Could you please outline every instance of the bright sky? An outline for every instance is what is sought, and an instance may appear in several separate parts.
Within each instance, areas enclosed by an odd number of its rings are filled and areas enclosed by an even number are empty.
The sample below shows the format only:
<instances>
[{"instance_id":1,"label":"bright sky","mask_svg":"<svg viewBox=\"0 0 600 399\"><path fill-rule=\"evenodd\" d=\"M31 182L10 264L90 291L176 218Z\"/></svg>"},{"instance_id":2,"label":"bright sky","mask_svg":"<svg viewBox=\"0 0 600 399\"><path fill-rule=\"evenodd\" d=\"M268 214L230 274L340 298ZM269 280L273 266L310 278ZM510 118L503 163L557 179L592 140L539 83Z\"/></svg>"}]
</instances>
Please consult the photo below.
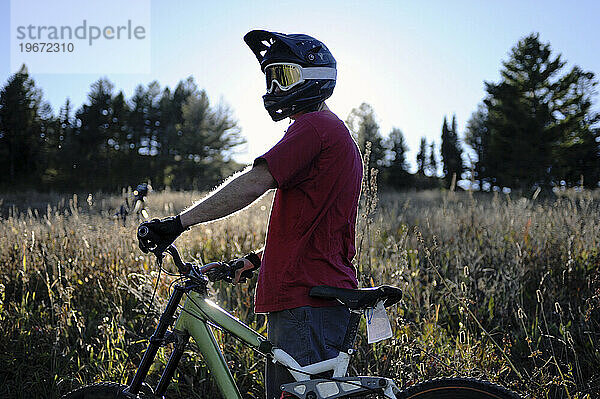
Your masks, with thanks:
<instances>
[{"instance_id":1,"label":"bright sky","mask_svg":"<svg viewBox=\"0 0 600 399\"><path fill-rule=\"evenodd\" d=\"M213 103L223 101L232 108L248 143L235 159L248 163L280 139L289 122L272 122L262 105L265 83L255 58L241 38L251 29L264 29L288 33L306 33L324 42L332 52L338 63L338 83L328 105L344 121L352 109L365 101L373 106L384 136L395 126L403 131L410 149L409 159L413 165L420 138L424 136L439 143L443 117L456 115L461 138L468 119L484 96L484 81L498 81L501 62L520 38L532 32L539 32L542 41L550 42L553 50L562 53L569 67L576 64L595 73L600 74L600 42L598 32L600 2L592 0L569 2L555 0L451 1L227 1L183 1L153 0L151 4L151 61L150 74L43 74L30 69L31 74L56 112L68 96L77 107L85 102L90 85L101 76L105 76L130 98L136 85L156 80L163 86L174 87L178 81L192 75L199 87L205 89ZM0 80L3 86L14 70L10 70L10 1L0 0ZM32 6L31 13L35 15L37 8Z\"/></svg>"}]
</instances>

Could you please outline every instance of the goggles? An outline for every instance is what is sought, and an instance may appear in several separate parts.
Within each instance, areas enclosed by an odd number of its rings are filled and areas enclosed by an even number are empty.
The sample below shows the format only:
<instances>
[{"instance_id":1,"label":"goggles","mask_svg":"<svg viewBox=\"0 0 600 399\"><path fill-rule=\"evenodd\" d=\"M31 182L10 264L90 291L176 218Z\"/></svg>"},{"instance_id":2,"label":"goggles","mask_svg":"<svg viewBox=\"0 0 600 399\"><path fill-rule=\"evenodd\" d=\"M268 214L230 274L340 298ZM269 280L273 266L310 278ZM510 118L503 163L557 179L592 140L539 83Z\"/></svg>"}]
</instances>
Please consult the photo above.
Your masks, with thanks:
<instances>
[{"instance_id":1,"label":"goggles","mask_svg":"<svg viewBox=\"0 0 600 399\"><path fill-rule=\"evenodd\" d=\"M269 94L273 92L275 84L283 91L287 91L309 79L319 79L336 80L336 69L327 67L310 67L304 68L297 64L289 63L274 63L265 67L264 73L266 78L267 90Z\"/></svg>"}]
</instances>

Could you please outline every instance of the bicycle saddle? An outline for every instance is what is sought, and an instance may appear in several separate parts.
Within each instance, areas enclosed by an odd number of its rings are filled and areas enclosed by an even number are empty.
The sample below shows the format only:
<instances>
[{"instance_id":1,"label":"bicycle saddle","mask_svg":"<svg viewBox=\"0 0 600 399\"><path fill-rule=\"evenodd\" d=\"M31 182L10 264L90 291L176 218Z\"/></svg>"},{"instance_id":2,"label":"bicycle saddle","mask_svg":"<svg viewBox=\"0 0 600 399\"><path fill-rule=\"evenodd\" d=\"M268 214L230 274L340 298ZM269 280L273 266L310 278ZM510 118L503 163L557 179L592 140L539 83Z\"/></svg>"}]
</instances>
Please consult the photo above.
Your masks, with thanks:
<instances>
[{"instance_id":1,"label":"bicycle saddle","mask_svg":"<svg viewBox=\"0 0 600 399\"><path fill-rule=\"evenodd\" d=\"M324 285L312 287L309 292L309 296L319 298L336 299L349 308L355 310L373 307L381 300L385 301L383 306L387 307L392 305L399 301L402 297L402 291L398 288L386 285L372 288L354 289L339 288Z\"/></svg>"}]
</instances>

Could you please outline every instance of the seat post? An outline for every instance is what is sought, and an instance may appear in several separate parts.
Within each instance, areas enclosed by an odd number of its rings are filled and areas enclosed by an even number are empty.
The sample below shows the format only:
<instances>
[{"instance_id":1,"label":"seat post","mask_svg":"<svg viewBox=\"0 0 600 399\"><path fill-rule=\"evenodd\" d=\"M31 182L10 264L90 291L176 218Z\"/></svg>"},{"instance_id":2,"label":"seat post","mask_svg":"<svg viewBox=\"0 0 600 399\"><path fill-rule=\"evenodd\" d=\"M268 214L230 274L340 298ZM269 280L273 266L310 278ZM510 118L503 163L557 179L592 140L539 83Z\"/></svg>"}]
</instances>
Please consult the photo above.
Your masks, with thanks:
<instances>
[{"instance_id":1,"label":"seat post","mask_svg":"<svg viewBox=\"0 0 600 399\"><path fill-rule=\"evenodd\" d=\"M362 311L350 310L350 317L348 325L342 346L342 351L348 353L349 350L354 349L354 346L361 317Z\"/></svg>"}]
</instances>

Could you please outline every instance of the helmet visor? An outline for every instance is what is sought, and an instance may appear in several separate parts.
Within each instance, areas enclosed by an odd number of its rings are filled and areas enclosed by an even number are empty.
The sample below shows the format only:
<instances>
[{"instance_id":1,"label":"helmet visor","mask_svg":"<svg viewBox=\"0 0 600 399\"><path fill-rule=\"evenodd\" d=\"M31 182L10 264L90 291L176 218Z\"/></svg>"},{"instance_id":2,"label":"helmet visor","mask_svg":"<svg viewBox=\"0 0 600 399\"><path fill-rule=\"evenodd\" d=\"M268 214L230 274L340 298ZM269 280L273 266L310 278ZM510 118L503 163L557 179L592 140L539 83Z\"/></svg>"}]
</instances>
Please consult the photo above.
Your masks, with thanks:
<instances>
[{"instance_id":1,"label":"helmet visor","mask_svg":"<svg viewBox=\"0 0 600 399\"><path fill-rule=\"evenodd\" d=\"M299 65L293 64L270 64L265 69L265 74L268 94L272 92L276 83L282 91L286 91L303 82L302 69Z\"/></svg>"}]
</instances>

